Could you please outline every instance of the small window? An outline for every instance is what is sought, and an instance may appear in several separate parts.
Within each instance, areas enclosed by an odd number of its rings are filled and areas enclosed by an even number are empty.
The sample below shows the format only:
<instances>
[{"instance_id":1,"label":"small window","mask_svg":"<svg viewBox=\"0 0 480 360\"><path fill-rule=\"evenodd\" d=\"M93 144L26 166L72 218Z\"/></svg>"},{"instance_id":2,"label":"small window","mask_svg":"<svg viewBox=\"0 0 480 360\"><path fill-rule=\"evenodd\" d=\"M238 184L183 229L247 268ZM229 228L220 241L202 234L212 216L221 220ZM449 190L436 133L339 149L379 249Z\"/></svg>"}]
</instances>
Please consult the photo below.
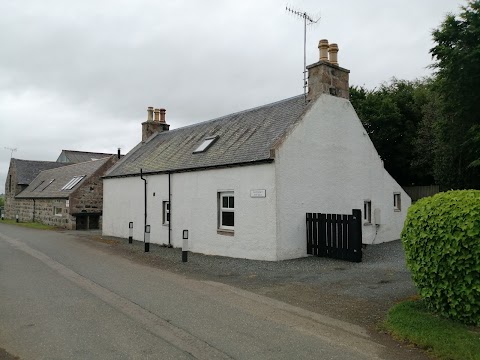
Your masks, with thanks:
<instances>
[{"instance_id":1,"label":"small window","mask_svg":"<svg viewBox=\"0 0 480 360\"><path fill-rule=\"evenodd\" d=\"M371 224L371 202L370 200L366 200L365 202L364 200L364 219L365 223Z\"/></svg>"},{"instance_id":2,"label":"small window","mask_svg":"<svg viewBox=\"0 0 480 360\"><path fill-rule=\"evenodd\" d=\"M394 211L401 211L401 194L399 193L394 193Z\"/></svg>"},{"instance_id":3,"label":"small window","mask_svg":"<svg viewBox=\"0 0 480 360\"><path fill-rule=\"evenodd\" d=\"M219 192L219 229L230 230L234 230L235 217L234 197L234 192Z\"/></svg>"},{"instance_id":4,"label":"small window","mask_svg":"<svg viewBox=\"0 0 480 360\"><path fill-rule=\"evenodd\" d=\"M60 207L54 207L54 215L57 216L62 216L63 209Z\"/></svg>"},{"instance_id":5,"label":"small window","mask_svg":"<svg viewBox=\"0 0 480 360\"><path fill-rule=\"evenodd\" d=\"M74 176L67 184L63 186L61 190L70 190L78 184L85 176L86 175L81 175L83 176Z\"/></svg>"},{"instance_id":6,"label":"small window","mask_svg":"<svg viewBox=\"0 0 480 360\"><path fill-rule=\"evenodd\" d=\"M215 142L218 137L219 136L211 136L213 137L208 137L204 139L202 143L196 148L193 153L200 153L205 151Z\"/></svg>"},{"instance_id":7,"label":"small window","mask_svg":"<svg viewBox=\"0 0 480 360\"><path fill-rule=\"evenodd\" d=\"M163 211L163 223L164 225L168 225L170 221L170 206L169 201L163 201L163 207L162 205Z\"/></svg>"}]
</instances>

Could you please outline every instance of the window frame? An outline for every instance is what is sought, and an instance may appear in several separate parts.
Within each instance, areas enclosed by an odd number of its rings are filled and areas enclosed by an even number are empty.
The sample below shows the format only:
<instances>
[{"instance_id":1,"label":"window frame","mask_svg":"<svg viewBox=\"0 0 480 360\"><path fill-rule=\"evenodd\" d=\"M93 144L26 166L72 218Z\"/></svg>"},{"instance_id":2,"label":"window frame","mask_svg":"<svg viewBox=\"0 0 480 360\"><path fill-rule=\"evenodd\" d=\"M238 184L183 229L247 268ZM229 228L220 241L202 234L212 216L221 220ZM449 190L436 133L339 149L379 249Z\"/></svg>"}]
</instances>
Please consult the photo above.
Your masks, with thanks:
<instances>
[{"instance_id":1,"label":"window frame","mask_svg":"<svg viewBox=\"0 0 480 360\"><path fill-rule=\"evenodd\" d=\"M372 211L371 200L364 200L364 215L363 217L365 224L372 224Z\"/></svg>"},{"instance_id":2,"label":"window frame","mask_svg":"<svg viewBox=\"0 0 480 360\"><path fill-rule=\"evenodd\" d=\"M393 195L394 211L401 211L401 193L399 192L394 192Z\"/></svg>"},{"instance_id":3,"label":"window frame","mask_svg":"<svg viewBox=\"0 0 480 360\"><path fill-rule=\"evenodd\" d=\"M62 191L67 191L71 190L81 182L86 176L87 175L76 175L61 188Z\"/></svg>"},{"instance_id":4,"label":"window frame","mask_svg":"<svg viewBox=\"0 0 480 360\"><path fill-rule=\"evenodd\" d=\"M54 207L53 211L54 215L55 216L63 216L63 208L55 206ZM57 210L60 210L58 214Z\"/></svg>"},{"instance_id":5,"label":"window frame","mask_svg":"<svg viewBox=\"0 0 480 360\"><path fill-rule=\"evenodd\" d=\"M204 138L202 142L193 152L193 154L200 153L202 153L208 150L215 142L218 138L218 136L210 136L205 138Z\"/></svg>"},{"instance_id":6,"label":"window frame","mask_svg":"<svg viewBox=\"0 0 480 360\"><path fill-rule=\"evenodd\" d=\"M234 191L219 191L218 194L218 230L227 231L233 232L235 227L235 198ZM233 213L233 226L227 225L222 224L222 220L223 216L222 216L224 212L229 212ZM228 198L227 203L228 208L223 206L223 198ZM230 207L230 198L233 198L233 207Z\"/></svg>"},{"instance_id":7,"label":"window frame","mask_svg":"<svg viewBox=\"0 0 480 360\"><path fill-rule=\"evenodd\" d=\"M170 221L170 202L167 200L163 201L162 202L162 224L165 225L169 225Z\"/></svg>"}]
</instances>

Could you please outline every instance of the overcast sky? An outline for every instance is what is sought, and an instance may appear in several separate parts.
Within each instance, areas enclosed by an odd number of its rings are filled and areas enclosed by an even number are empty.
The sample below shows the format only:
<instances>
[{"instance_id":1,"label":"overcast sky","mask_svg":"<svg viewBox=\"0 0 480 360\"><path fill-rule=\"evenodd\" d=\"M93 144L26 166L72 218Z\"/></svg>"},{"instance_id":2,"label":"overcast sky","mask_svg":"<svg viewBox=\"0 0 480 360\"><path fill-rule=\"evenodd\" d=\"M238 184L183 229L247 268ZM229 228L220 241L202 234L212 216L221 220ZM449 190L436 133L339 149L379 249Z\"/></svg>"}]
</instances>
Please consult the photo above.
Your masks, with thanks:
<instances>
[{"instance_id":1,"label":"overcast sky","mask_svg":"<svg viewBox=\"0 0 480 360\"><path fill-rule=\"evenodd\" d=\"M182 0L173 1L137 0L0 0L0 193L2 193L11 153L7 148L16 148L13 158L55 161L62 149L115 153L119 146L124 154L141 140L141 122L145 120L147 106L167 108L167 122L174 128L203 121L303 93L303 19L287 14L284 2L271 0L210 0L206 1ZM317 24L309 27L307 34L307 64L318 61L318 40L325 38L339 45L339 65L351 70L350 84L373 88L393 77L410 80L430 74L431 57L428 52L432 46L431 33L449 12L457 13L466 0L347 0L325 1L291 0L287 5L321 18Z\"/></svg>"}]
</instances>

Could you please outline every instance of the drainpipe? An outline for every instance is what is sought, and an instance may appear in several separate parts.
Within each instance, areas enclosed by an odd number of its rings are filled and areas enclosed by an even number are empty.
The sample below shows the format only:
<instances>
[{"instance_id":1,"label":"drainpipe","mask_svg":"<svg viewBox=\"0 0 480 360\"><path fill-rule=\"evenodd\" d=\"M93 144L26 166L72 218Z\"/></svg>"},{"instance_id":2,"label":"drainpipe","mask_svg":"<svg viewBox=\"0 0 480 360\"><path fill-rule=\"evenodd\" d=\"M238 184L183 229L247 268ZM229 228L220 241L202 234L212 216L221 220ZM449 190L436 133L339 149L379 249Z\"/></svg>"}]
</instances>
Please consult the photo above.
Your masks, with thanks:
<instances>
[{"instance_id":1,"label":"drainpipe","mask_svg":"<svg viewBox=\"0 0 480 360\"><path fill-rule=\"evenodd\" d=\"M147 222L147 181L143 176L143 169L141 169L140 172L140 176L141 178L144 182L144 236L145 252L148 252L149 250L149 243L148 245L146 241L145 243L145 233Z\"/></svg>"},{"instance_id":2,"label":"drainpipe","mask_svg":"<svg viewBox=\"0 0 480 360\"><path fill-rule=\"evenodd\" d=\"M169 213L170 217L168 225L168 247L170 248L172 247L171 242L171 230L172 212L171 193L171 174L169 171L168 176L168 189L169 195L168 199L169 203Z\"/></svg>"},{"instance_id":3,"label":"drainpipe","mask_svg":"<svg viewBox=\"0 0 480 360\"><path fill-rule=\"evenodd\" d=\"M33 199L33 217L32 222L35 222L35 216L36 206L35 199Z\"/></svg>"}]
</instances>

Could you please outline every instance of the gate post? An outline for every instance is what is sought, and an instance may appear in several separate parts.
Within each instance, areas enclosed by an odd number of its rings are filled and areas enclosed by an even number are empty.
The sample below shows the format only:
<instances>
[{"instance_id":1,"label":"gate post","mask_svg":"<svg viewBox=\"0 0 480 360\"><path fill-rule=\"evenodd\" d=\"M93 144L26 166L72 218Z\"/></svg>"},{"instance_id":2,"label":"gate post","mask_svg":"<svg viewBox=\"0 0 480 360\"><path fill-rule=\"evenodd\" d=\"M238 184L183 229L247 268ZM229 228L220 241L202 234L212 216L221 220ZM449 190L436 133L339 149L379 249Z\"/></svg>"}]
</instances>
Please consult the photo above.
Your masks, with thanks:
<instances>
[{"instance_id":1,"label":"gate post","mask_svg":"<svg viewBox=\"0 0 480 360\"><path fill-rule=\"evenodd\" d=\"M306 225L307 245L307 254L309 254L313 255L312 248L312 230L311 232L312 226L312 221L313 221L311 213L306 213Z\"/></svg>"},{"instance_id":2,"label":"gate post","mask_svg":"<svg viewBox=\"0 0 480 360\"><path fill-rule=\"evenodd\" d=\"M352 238L353 256L353 261L358 262L362 262L362 215L361 210L357 209L353 209L352 212L353 218L352 231L352 235L351 240Z\"/></svg>"}]
</instances>

